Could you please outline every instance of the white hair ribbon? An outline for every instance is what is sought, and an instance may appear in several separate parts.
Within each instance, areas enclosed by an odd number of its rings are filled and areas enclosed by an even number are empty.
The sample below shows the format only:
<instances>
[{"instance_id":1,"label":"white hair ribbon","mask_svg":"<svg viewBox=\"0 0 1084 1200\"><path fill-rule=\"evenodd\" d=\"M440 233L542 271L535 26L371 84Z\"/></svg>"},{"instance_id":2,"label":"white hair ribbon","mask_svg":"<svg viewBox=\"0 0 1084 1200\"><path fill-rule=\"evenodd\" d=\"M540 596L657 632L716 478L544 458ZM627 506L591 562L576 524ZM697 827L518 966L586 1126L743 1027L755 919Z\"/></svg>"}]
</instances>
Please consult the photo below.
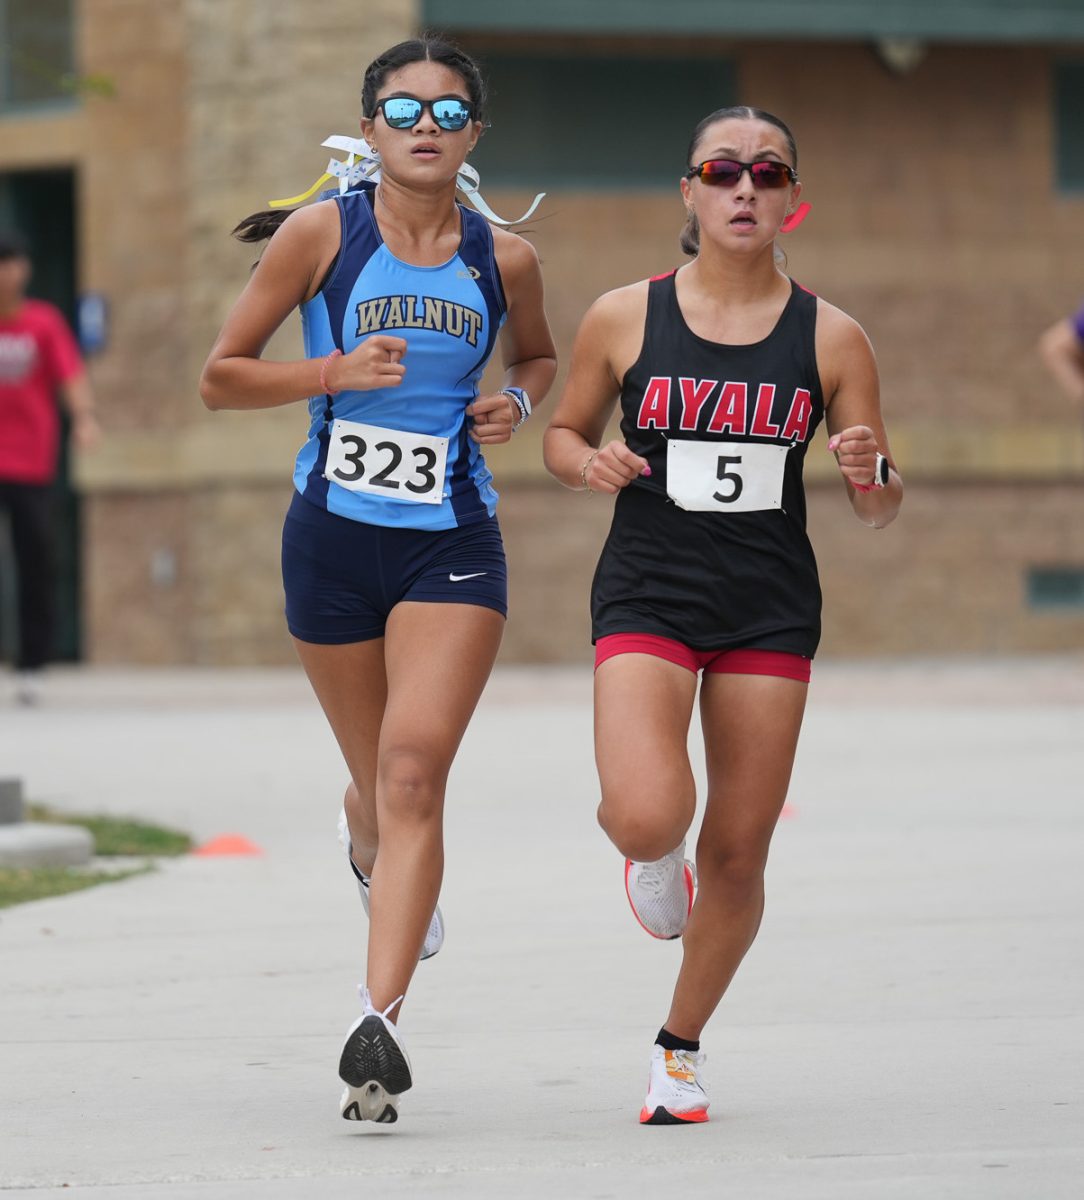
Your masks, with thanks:
<instances>
[{"instance_id":1,"label":"white hair ribbon","mask_svg":"<svg viewBox=\"0 0 1084 1200\"><path fill-rule=\"evenodd\" d=\"M346 160L330 159L326 172L305 192L293 197L269 201L271 208L291 207L310 199L326 184L338 179L338 190L341 195L364 181L378 183L381 176L381 158L364 139L332 134L321 144L326 147L343 151L347 154ZM457 173L456 182L468 201L489 221L504 226L515 225L527 220L535 211L546 193L537 194L526 212L515 220L506 220L500 217L488 206L480 192L480 177L476 169L464 162Z\"/></svg>"}]
</instances>

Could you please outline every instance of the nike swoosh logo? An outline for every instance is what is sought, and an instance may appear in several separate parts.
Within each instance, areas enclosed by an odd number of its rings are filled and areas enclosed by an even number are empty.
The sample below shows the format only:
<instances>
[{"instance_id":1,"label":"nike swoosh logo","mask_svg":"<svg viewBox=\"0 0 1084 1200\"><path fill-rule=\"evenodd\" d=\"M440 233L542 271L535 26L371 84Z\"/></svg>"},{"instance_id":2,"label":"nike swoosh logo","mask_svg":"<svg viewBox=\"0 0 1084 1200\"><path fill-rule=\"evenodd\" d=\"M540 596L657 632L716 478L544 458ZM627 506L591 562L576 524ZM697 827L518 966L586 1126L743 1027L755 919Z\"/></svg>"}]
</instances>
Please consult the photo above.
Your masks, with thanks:
<instances>
[{"instance_id":1,"label":"nike swoosh logo","mask_svg":"<svg viewBox=\"0 0 1084 1200\"><path fill-rule=\"evenodd\" d=\"M474 578L486 575L488 572L479 572L475 573L459 575L452 573L449 574L449 580L453 582L457 582Z\"/></svg>"}]
</instances>

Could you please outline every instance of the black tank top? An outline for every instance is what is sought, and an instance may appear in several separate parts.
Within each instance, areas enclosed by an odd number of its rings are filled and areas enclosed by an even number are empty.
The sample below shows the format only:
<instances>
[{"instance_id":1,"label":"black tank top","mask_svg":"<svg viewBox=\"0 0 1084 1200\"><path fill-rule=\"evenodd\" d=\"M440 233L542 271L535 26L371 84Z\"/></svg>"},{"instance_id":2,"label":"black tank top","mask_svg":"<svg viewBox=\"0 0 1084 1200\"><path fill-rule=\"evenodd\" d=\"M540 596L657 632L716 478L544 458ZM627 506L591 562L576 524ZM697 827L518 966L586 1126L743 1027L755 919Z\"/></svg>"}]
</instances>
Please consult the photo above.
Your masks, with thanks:
<instances>
[{"instance_id":1,"label":"black tank top","mask_svg":"<svg viewBox=\"0 0 1084 1200\"><path fill-rule=\"evenodd\" d=\"M621 434L632 450L648 459L652 475L638 478L618 495L611 529L597 568L592 591L593 639L619 632L653 633L679 640L694 649L761 648L813 657L819 640L821 597L815 559L806 534L806 510L802 471L807 446L825 413L815 355L816 297L792 282L789 300L771 333L759 343L734 346L711 342L694 334L683 319L672 274L650 280L643 345L639 356L622 381Z\"/></svg>"}]
</instances>

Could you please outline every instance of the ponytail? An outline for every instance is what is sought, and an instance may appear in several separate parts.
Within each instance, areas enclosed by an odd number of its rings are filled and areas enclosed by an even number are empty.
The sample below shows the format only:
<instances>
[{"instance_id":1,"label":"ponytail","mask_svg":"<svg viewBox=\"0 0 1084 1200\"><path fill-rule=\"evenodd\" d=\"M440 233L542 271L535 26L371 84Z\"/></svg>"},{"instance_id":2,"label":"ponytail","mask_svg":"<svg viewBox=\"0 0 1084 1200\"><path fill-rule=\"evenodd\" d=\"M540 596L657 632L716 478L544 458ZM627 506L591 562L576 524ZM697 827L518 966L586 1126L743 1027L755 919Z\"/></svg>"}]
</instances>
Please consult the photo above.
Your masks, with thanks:
<instances>
[{"instance_id":1,"label":"ponytail","mask_svg":"<svg viewBox=\"0 0 1084 1200\"><path fill-rule=\"evenodd\" d=\"M266 210L249 215L237 224L231 232L234 237L245 243L257 243L271 238L278 228L287 218L292 210Z\"/></svg>"},{"instance_id":2,"label":"ponytail","mask_svg":"<svg viewBox=\"0 0 1084 1200\"><path fill-rule=\"evenodd\" d=\"M680 247L683 253L691 257L696 257L699 252L700 226L695 212L688 211L686 222L681 232L679 240Z\"/></svg>"}]
</instances>

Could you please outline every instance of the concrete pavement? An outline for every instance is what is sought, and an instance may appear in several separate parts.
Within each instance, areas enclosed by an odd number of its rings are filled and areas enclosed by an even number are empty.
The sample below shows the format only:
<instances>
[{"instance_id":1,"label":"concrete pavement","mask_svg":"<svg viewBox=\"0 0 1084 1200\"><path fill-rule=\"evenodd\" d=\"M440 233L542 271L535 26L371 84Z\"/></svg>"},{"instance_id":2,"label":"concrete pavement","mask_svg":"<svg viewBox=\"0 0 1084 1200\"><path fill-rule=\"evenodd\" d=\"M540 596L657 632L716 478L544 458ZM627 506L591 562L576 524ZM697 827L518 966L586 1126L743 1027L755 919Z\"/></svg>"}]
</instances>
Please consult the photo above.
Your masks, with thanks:
<instances>
[{"instance_id":1,"label":"concrete pavement","mask_svg":"<svg viewBox=\"0 0 1084 1200\"><path fill-rule=\"evenodd\" d=\"M1082 1175L1080 859L1084 841L1084 656L989 664L818 664L791 795L794 816L781 823L770 864L768 913L759 939L704 1039L713 1122L695 1129L638 1127L649 1046L664 1014L681 949L646 938L626 910L620 862L595 825L588 671L503 669L494 678L462 749L448 792L445 950L419 968L402 1023L417 1077L393 1128L341 1121L335 1067L364 959L365 921L334 833L344 775L332 737L297 671L59 672L42 709L0 708L0 775L23 777L29 798L74 811L128 813L189 829L199 840L241 832L266 851L260 858L186 858L127 882L0 912L0 1188L4 1195L222 1200L376 1196L621 1198L637 1195L839 1198L1076 1197Z\"/></svg>"}]
</instances>

